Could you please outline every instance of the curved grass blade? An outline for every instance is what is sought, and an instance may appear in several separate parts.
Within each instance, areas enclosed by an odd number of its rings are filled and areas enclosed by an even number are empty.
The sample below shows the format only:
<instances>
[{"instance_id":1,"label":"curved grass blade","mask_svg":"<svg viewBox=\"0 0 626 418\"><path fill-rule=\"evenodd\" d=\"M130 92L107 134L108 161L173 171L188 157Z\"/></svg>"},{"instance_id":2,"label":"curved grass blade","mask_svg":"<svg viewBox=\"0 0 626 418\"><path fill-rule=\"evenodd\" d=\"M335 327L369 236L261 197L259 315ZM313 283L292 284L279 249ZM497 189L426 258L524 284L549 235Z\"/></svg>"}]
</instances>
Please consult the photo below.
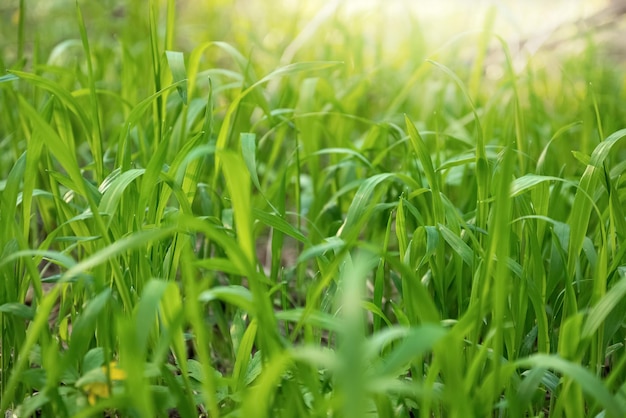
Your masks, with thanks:
<instances>
[{"instance_id":1,"label":"curved grass blade","mask_svg":"<svg viewBox=\"0 0 626 418\"><path fill-rule=\"evenodd\" d=\"M607 417L616 418L626 416L626 406L620 404L617 400L608 390L600 379L585 368L578 364L570 362L556 355L536 354L527 358L521 359L515 363L517 367L530 368L537 368L554 370L573 379L582 389L589 396L606 410Z\"/></svg>"},{"instance_id":2,"label":"curved grass blade","mask_svg":"<svg viewBox=\"0 0 626 418\"><path fill-rule=\"evenodd\" d=\"M145 169L132 169L123 173L122 173L113 180L103 192L103 194L99 205L99 209L101 213L109 215L109 223L110 223L117 209L118 204L128 186L137 178L145 173Z\"/></svg>"},{"instance_id":3,"label":"curved grass blade","mask_svg":"<svg viewBox=\"0 0 626 418\"><path fill-rule=\"evenodd\" d=\"M416 154L424 170L426 178L432 191L433 211L433 219L435 224L444 223L444 211L440 193L439 182L433 166L431 158L426 146L421 136L412 121L405 114L405 121L410 140L413 150Z\"/></svg>"},{"instance_id":4,"label":"curved grass blade","mask_svg":"<svg viewBox=\"0 0 626 418\"><path fill-rule=\"evenodd\" d=\"M370 202L374 193L375 187L387 179L395 177L393 173L382 173L373 176L364 181L359 187L348 210L344 223L338 233L339 237L345 238L347 234L354 234L358 230L357 225L362 225L368 221L365 218L366 213L372 209Z\"/></svg>"},{"instance_id":5,"label":"curved grass blade","mask_svg":"<svg viewBox=\"0 0 626 418\"><path fill-rule=\"evenodd\" d=\"M594 196L599 183L603 177L604 167L605 162L613 147L622 139L626 136L626 129L622 129L612 134L608 137L595 148L592 154L590 162L582 176L579 184L579 188L575 194L574 201L568 223L570 226L570 238L568 248L568 271L571 276L574 272L575 266L583 246L583 242L586 235L590 219L593 203L588 196Z\"/></svg>"},{"instance_id":6,"label":"curved grass blade","mask_svg":"<svg viewBox=\"0 0 626 418\"><path fill-rule=\"evenodd\" d=\"M202 302L209 302L215 300L220 300L236 306L253 315L254 315L256 311L254 303L254 299L252 294L246 287L235 285L229 286L219 286L205 291L200 294L199 299Z\"/></svg>"},{"instance_id":7,"label":"curved grass blade","mask_svg":"<svg viewBox=\"0 0 626 418\"><path fill-rule=\"evenodd\" d=\"M582 338L591 337L600 327L604 325L606 319L613 310L623 301L626 294L626 267L619 267L618 272L621 278L604 296L597 304L590 309L589 314L584 324L582 331Z\"/></svg>"},{"instance_id":8,"label":"curved grass blade","mask_svg":"<svg viewBox=\"0 0 626 418\"><path fill-rule=\"evenodd\" d=\"M187 105L188 101L187 92L187 78L183 54L182 52L172 51L165 51L168 64L172 73L173 79L177 86L176 88L180 96L183 103Z\"/></svg>"}]
</instances>

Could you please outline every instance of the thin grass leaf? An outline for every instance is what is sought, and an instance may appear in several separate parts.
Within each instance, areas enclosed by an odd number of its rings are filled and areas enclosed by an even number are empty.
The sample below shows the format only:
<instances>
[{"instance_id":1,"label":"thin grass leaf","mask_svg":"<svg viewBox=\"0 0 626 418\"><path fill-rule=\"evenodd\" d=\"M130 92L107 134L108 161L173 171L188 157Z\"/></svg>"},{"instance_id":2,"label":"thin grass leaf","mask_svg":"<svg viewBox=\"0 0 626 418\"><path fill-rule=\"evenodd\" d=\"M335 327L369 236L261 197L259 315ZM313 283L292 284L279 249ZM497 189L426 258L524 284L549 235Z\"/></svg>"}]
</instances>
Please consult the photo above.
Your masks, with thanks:
<instances>
[{"instance_id":1,"label":"thin grass leaf","mask_svg":"<svg viewBox=\"0 0 626 418\"><path fill-rule=\"evenodd\" d=\"M477 161L485 159L486 157L485 147L482 127L473 101L471 96L462 80L451 69L440 63L433 60L427 59L426 61L439 69L452 79L459 88L470 105L477 127L477 148L476 146L477 154Z\"/></svg>"},{"instance_id":2,"label":"thin grass leaf","mask_svg":"<svg viewBox=\"0 0 626 418\"><path fill-rule=\"evenodd\" d=\"M294 309L281 311L276 313L276 319L280 321L284 321L298 323L302 322L307 325L330 331L339 331L342 325L339 319L332 315L330 315L320 311L314 311L309 314L303 309Z\"/></svg>"},{"instance_id":3,"label":"thin grass leaf","mask_svg":"<svg viewBox=\"0 0 626 418\"><path fill-rule=\"evenodd\" d=\"M14 81L19 80L19 78L17 75L10 73L2 76L0 76L0 83L6 83Z\"/></svg>"},{"instance_id":4,"label":"thin grass leaf","mask_svg":"<svg viewBox=\"0 0 626 418\"><path fill-rule=\"evenodd\" d=\"M257 208L252 208L254 217L266 225L291 237L303 243L308 244L309 240L303 233L299 231L284 218L276 214L265 212Z\"/></svg>"},{"instance_id":5,"label":"thin grass leaf","mask_svg":"<svg viewBox=\"0 0 626 418\"><path fill-rule=\"evenodd\" d=\"M325 69L334 67L340 64L339 62L315 62L305 63L307 62L288 65L277 69L253 84L249 87L242 91L230 105L226 114L216 141L216 149L221 150L227 148L228 141L231 127L231 122L241 102L245 97L256 89L256 87L273 79L306 71L312 71ZM216 157L214 177L217 178L221 163L220 160L221 156L219 153Z\"/></svg>"},{"instance_id":6,"label":"thin grass leaf","mask_svg":"<svg viewBox=\"0 0 626 418\"><path fill-rule=\"evenodd\" d=\"M46 138L39 137L39 131L34 129L33 136L27 145L26 158L26 172L31 173L37 172L38 166L41 162L42 155ZM23 207L23 215L24 219L30 219L32 208L32 203L34 196L37 180L36 176L24 176L22 189ZM45 119L50 120L53 109L53 100L48 100L44 108L41 112ZM30 224L24 221L23 236L28 238L29 234Z\"/></svg>"},{"instance_id":7,"label":"thin grass leaf","mask_svg":"<svg viewBox=\"0 0 626 418\"><path fill-rule=\"evenodd\" d=\"M242 133L240 137L243 158L249 173L252 179L252 183L257 189L257 190L261 191L261 188L259 180L256 159L256 135L251 133Z\"/></svg>"},{"instance_id":8,"label":"thin grass leaf","mask_svg":"<svg viewBox=\"0 0 626 418\"><path fill-rule=\"evenodd\" d=\"M575 183L559 177L553 176L547 176L532 174L527 174L515 179L511 184L511 191L510 193L511 197L515 197L527 191L532 189L536 186L542 183L547 182L551 182L555 181L562 182L568 185L575 185Z\"/></svg>"},{"instance_id":9,"label":"thin grass leaf","mask_svg":"<svg viewBox=\"0 0 626 418\"><path fill-rule=\"evenodd\" d=\"M373 176L364 181L359 187L346 215L345 220L338 234L339 237L345 238L346 234L353 233L356 229L356 225L365 223L365 215L371 208L370 202L374 194L374 190L379 184L388 179L394 177L394 173L382 173Z\"/></svg>"},{"instance_id":10,"label":"thin grass leaf","mask_svg":"<svg viewBox=\"0 0 626 418\"><path fill-rule=\"evenodd\" d=\"M302 263L313 258L321 256L328 251L332 251L336 252L345 246L345 242L341 238L335 237L330 237L324 242L320 244L311 247L305 250L298 256L297 263Z\"/></svg>"},{"instance_id":11,"label":"thin grass leaf","mask_svg":"<svg viewBox=\"0 0 626 418\"><path fill-rule=\"evenodd\" d=\"M90 146L95 166L95 177L97 182L104 178L103 143L102 130L101 128L99 102L96 90L96 82L93 67L92 56L84 21L79 3L76 1L76 12L82 44L84 50L87 63L88 75L88 83L90 95L90 105L92 126L92 130L86 141L90 144Z\"/></svg>"},{"instance_id":12,"label":"thin grass leaf","mask_svg":"<svg viewBox=\"0 0 626 418\"><path fill-rule=\"evenodd\" d=\"M444 215L443 206L440 195L439 180L434 170L431 158L426 146L421 136L412 121L405 114L405 121L409 135L409 138L413 149L423 167L428 184L431 188L433 205L432 211L435 224L443 223Z\"/></svg>"},{"instance_id":13,"label":"thin grass leaf","mask_svg":"<svg viewBox=\"0 0 626 418\"><path fill-rule=\"evenodd\" d=\"M78 166L76 157L68 146L52 128L26 100L20 97L20 108L36 128L40 130L42 136L46 138L47 149L51 152L67 172L75 187L75 191L88 198L90 197L83 177Z\"/></svg>"},{"instance_id":14,"label":"thin grass leaf","mask_svg":"<svg viewBox=\"0 0 626 418\"><path fill-rule=\"evenodd\" d=\"M3 239L3 248L10 241L15 232L16 222L15 224L16 204L21 183L24 176L24 171L26 167L27 159L26 154L22 154L18 159L11 169L8 176L5 188L0 196L0 235Z\"/></svg>"},{"instance_id":15,"label":"thin grass leaf","mask_svg":"<svg viewBox=\"0 0 626 418\"><path fill-rule=\"evenodd\" d=\"M186 105L188 104L187 85L187 78L183 54L182 52L165 50L165 52L169 68L172 73L173 79L177 85L176 89L180 96L183 103Z\"/></svg>"},{"instance_id":16,"label":"thin grass leaf","mask_svg":"<svg viewBox=\"0 0 626 418\"><path fill-rule=\"evenodd\" d=\"M39 306L22 346L19 351L6 385L3 389L2 396L0 400L0 410L5 411L13 401L13 397L21 379L21 375L28 365L30 352L43 331L48 325L49 316L56 302L60 287L56 286L52 291L45 295Z\"/></svg>"},{"instance_id":17,"label":"thin grass leaf","mask_svg":"<svg viewBox=\"0 0 626 418\"><path fill-rule=\"evenodd\" d=\"M345 148L325 148L314 153L312 155L340 154L343 154L354 157L365 164L368 168L373 168L372 163L364 156L360 153L354 150Z\"/></svg>"},{"instance_id":18,"label":"thin grass leaf","mask_svg":"<svg viewBox=\"0 0 626 418\"><path fill-rule=\"evenodd\" d=\"M268 74L248 88L249 91L258 85L262 84L270 80L304 72L312 72L335 68L344 64L340 61L314 61L312 62L301 62L285 65L287 66L280 67Z\"/></svg>"},{"instance_id":19,"label":"thin grass leaf","mask_svg":"<svg viewBox=\"0 0 626 418\"><path fill-rule=\"evenodd\" d=\"M456 254L458 254L461 258L467 265L472 266L474 262L474 253L470 247L457 235L455 234L443 225L438 225L440 233L444 239Z\"/></svg>"},{"instance_id":20,"label":"thin grass leaf","mask_svg":"<svg viewBox=\"0 0 626 418\"><path fill-rule=\"evenodd\" d=\"M121 239L97 252L85 259L81 261L69 269L63 274L62 279L64 281L68 280L95 267L112 259L112 258L129 250L144 246L150 242L162 239L172 234L176 231L176 227L167 227L160 229L146 230L138 232Z\"/></svg>"},{"instance_id":21,"label":"thin grass leaf","mask_svg":"<svg viewBox=\"0 0 626 418\"><path fill-rule=\"evenodd\" d=\"M258 377L256 385L252 387L245 398L241 408L243 416L255 416L260 418L264 418L268 416L268 411L270 404L270 400L279 380L281 379L285 372L291 365L293 361L291 353L284 353L283 355L277 356L264 368L264 372Z\"/></svg>"},{"instance_id":22,"label":"thin grass leaf","mask_svg":"<svg viewBox=\"0 0 626 418\"><path fill-rule=\"evenodd\" d=\"M92 343L93 338L98 319L103 312L112 295L111 289L107 288L94 297L87 305L73 324L71 337L69 343L69 352L68 357L71 359L82 358L87 352Z\"/></svg>"},{"instance_id":23,"label":"thin grass leaf","mask_svg":"<svg viewBox=\"0 0 626 418\"><path fill-rule=\"evenodd\" d=\"M247 270L242 270L235 265L230 259L226 258L210 257L212 258L198 260L194 262L195 266L203 268L214 271L221 272L227 274L231 274L237 276L244 276L247 274Z\"/></svg>"},{"instance_id":24,"label":"thin grass leaf","mask_svg":"<svg viewBox=\"0 0 626 418\"><path fill-rule=\"evenodd\" d=\"M242 389L250 381L249 368L248 366L251 364L252 352L258 328L257 321L253 319L248 326L241 341L237 352L236 359L233 370L233 377L235 380L234 389L235 393Z\"/></svg>"},{"instance_id":25,"label":"thin grass leaf","mask_svg":"<svg viewBox=\"0 0 626 418\"><path fill-rule=\"evenodd\" d=\"M235 225L237 230L237 240L243 252L252 265L256 259L254 240L252 230L252 218L249 209L251 207L250 196L251 191L250 186L250 181L248 176L241 176L240 173L245 171L245 164L243 160L239 155L226 151L221 151L221 157L224 162L224 171L227 185L230 193L230 197L234 214Z\"/></svg>"},{"instance_id":26,"label":"thin grass leaf","mask_svg":"<svg viewBox=\"0 0 626 418\"><path fill-rule=\"evenodd\" d=\"M404 200L401 196L396 213L396 223L395 228L396 236L398 240L398 246L400 254L401 259L405 260L407 249L409 245L408 242L408 234L406 224L404 209L403 204Z\"/></svg>"},{"instance_id":27,"label":"thin grass leaf","mask_svg":"<svg viewBox=\"0 0 626 418\"><path fill-rule=\"evenodd\" d=\"M246 288L242 286L230 285L232 286L219 286L205 291L200 294L199 299L202 302L210 302L214 300L220 300L234 305L254 315L255 311L254 299L251 292Z\"/></svg>"},{"instance_id":28,"label":"thin grass leaf","mask_svg":"<svg viewBox=\"0 0 626 418\"><path fill-rule=\"evenodd\" d=\"M446 335L446 331L442 328L435 325L429 324L417 327L408 331L401 342L386 356L382 358L380 365L376 367L374 375L379 376L392 375L396 375L404 371L407 367L411 360L415 359L434 347L437 342ZM378 340L377 344L387 345L389 341ZM389 333L388 337L394 337L393 333Z\"/></svg>"},{"instance_id":29,"label":"thin grass leaf","mask_svg":"<svg viewBox=\"0 0 626 418\"><path fill-rule=\"evenodd\" d=\"M91 134L91 126L85 110L70 92L57 83L41 76L23 71L10 71L11 74L34 85L50 92L64 106L77 116L80 125L85 135Z\"/></svg>"},{"instance_id":30,"label":"thin grass leaf","mask_svg":"<svg viewBox=\"0 0 626 418\"><path fill-rule=\"evenodd\" d=\"M187 349L183 332L184 328L184 323L183 300L178 285L171 281L167 286L159 307L159 317L162 322L163 327L162 340L159 344L163 346L163 352L159 357L158 352L153 357L153 362L160 364L165 361L165 355L171 345L176 357L176 362L184 378L188 375L187 361Z\"/></svg>"},{"instance_id":31,"label":"thin grass leaf","mask_svg":"<svg viewBox=\"0 0 626 418\"><path fill-rule=\"evenodd\" d=\"M622 129L612 134L599 144L593 151L590 162L582 176L575 197L570 217L568 221L571 230L568 251L568 272L573 273L576 261L579 257L588 227L593 204L588 197L594 195L602 176L605 162L615 144L619 142L622 138L626 137L626 129Z\"/></svg>"},{"instance_id":32,"label":"thin grass leaf","mask_svg":"<svg viewBox=\"0 0 626 418\"><path fill-rule=\"evenodd\" d=\"M620 404L617 400L607 389L599 378L583 367L578 364L570 362L556 355L536 354L527 358L518 360L515 364L519 367L526 368L539 368L553 370L558 372L573 379L591 399L595 401L605 409L607 417L620 417L626 415L626 406Z\"/></svg>"},{"instance_id":33,"label":"thin grass leaf","mask_svg":"<svg viewBox=\"0 0 626 418\"><path fill-rule=\"evenodd\" d=\"M581 125L583 123L580 121L576 121L562 127L557 130L550 139L545 146L538 158L537 163L537 172L540 173L544 172L543 168L546 163L547 159L547 154L550 147L554 141L561 137L565 133L573 128Z\"/></svg>"},{"instance_id":34,"label":"thin grass leaf","mask_svg":"<svg viewBox=\"0 0 626 418\"><path fill-rule=\"evenodd\" d=\"M6 303L1 305L0 306L0 312L11 315L15 316L22 319L31 320L34 318L34 310L29 306L19 303Z\"/></svg>"},{"instance_id":35,"label":"thin grass leaf","mask_svg":"<svg viewBox=\"0 0 626 418\"><path fill-rule=\"evenodd\" d=\"M626 294L626 267L620 267L617 272L621 277L596 305L591 308L588 316L583 326L582 333L582 338L587 338L592 336L605 322L610 313L623 301Z\"/></svg>"},{"instance_id":36,"label":"thin grass leaf","mask_svg":"<svg viewBox=\"0 0 626 418\"><path fill-rule=\"evenodd\" d=\"M119 175L102 190L103 194L98 207L101 213L109 215L109 222L111 222L113 216L118 208L119 203L127 187L137 178L145 173L145 169L132 169Z\"/></svg>"}]
</instances>

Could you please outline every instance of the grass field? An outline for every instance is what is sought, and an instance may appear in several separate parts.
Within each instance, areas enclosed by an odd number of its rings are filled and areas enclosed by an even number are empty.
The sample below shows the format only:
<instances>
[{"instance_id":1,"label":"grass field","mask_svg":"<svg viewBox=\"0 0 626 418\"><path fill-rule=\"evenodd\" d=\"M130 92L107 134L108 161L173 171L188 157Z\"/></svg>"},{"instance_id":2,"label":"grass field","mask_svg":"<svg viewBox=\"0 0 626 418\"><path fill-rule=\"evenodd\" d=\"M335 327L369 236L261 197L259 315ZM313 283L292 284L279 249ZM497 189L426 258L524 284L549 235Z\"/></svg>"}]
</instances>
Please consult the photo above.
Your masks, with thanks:
<instances>
[{"instance_id":1,"label":"grass field","mask_svg":"<svg viewBox=\"0 0 626 418\"><path fill-rule=\"evenodd\" d=\"M473 30L459 30L451 20L444 21L380 4L369 10L352 10L341 2L296 7L289 1L230 2L118 1L87 2L14 0L0 9L0 98L0 411L7 417L395 417L626 417L626 176L626 80L623 66L591 32L530 56L498 35L514 26L502 6L474 13Z\"/></svg>"}]
</instances>

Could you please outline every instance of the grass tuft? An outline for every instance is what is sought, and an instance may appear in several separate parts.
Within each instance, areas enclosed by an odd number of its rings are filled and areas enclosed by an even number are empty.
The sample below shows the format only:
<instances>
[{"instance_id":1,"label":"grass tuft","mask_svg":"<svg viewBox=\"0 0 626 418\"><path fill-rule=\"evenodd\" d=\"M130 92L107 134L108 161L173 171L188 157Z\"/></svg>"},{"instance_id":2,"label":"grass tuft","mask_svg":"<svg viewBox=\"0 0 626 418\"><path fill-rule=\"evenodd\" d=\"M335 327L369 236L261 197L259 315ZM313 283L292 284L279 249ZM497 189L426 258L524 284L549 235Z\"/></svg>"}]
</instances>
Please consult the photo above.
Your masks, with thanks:
<instances>
[{"instance_id":1,"label":"grass tuft","mask_svg":"<svg viewBox=\"0 0 626 418\"><path fill-rule=\"evenodd\" d=\"M465 28L458 16L440 20L387 4L368 14L344 2L332 2L318 10L306 1L295 8L266 1L245 5L217 0L209 7L191 2L75 2L20 2L0 7L0 132L0 412L6 416L259 417L449 417L626 416L625 387L626 237L624 164L626 107L622 63L611 60L601 32L589 32L580 46L576 39L525 56L524 42L510 42L513 17L502 4L480 12L481 28Z\"/></svg>"}]
</instances>

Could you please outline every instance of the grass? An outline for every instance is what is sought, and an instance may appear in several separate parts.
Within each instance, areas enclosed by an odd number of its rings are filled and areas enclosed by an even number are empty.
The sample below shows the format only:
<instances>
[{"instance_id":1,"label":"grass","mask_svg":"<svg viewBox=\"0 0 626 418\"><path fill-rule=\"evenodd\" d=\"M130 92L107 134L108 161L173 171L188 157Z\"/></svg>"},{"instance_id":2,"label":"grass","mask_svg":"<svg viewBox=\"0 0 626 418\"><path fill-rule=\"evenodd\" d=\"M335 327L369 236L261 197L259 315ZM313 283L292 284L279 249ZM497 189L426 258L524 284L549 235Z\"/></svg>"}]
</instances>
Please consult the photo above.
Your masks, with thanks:
<instances>
[{"instance_id":1,"label":"grass","mask_svg":"<svg viewBox=\"0 0 626 418\"><path fill-rule=\"evenodd\" d=\"M309 21L312 11L213 3L207 8L157 0L124 3L50 2L37 8L24 1L2 10L0 67L8 69L0 79L0 356L0 410L8 416L153 416L530 417L621 417L626 415L626 238L624 156L626 86L621 68L610 61L590 34L581 53L555 52L530 56L522 67L498 32L499 10L486 11L481 31L465 32L438 44L429 36L439 22L403 15L396 32L384 28L390 18L382 4L374 14L351 13L339 3L330 3Z\"/></svg>"}]
</instances>

